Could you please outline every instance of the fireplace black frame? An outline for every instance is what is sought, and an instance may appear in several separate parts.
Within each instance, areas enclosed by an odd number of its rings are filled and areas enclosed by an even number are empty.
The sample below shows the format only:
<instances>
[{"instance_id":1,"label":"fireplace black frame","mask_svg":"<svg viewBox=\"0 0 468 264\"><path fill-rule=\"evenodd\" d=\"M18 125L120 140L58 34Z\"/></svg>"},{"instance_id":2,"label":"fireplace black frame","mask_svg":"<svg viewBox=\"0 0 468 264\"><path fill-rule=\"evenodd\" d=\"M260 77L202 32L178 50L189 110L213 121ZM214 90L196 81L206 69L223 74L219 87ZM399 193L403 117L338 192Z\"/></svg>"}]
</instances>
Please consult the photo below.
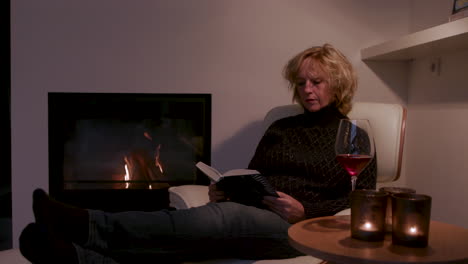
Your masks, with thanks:
<instances>
[{"instance_id":1,"label":"fireplace black frame","mask_svg":"<svg viewBox=\"0 0 468 264\"><path fill-rule=\"evenodd\" d=\"M197 103L202 104L204 117L203 132L203 153L200 160L209 164L211 160L211 94L187 94L153 93L84 93L50 92L48 96L49 136L49 193L53 198L76 206L113 212L133 210L150 211L169 207L169 197L167 188L155 189L111 189L107 188L77 189L65 188L64 177L64 145L67 140L64 131L65 123L83 119L89 119L110 118L123 119L144 113L151 113L150 109L158 102L169 101L176 101L183 104ZM210 182L205 175L198 171L195 182L171 182L171 186L187 184L202 184L206 185ZM132 102L132 107L125 107L128 102ZM190 107L182 110L190 113Z\"/></svg>"}]
</instances>

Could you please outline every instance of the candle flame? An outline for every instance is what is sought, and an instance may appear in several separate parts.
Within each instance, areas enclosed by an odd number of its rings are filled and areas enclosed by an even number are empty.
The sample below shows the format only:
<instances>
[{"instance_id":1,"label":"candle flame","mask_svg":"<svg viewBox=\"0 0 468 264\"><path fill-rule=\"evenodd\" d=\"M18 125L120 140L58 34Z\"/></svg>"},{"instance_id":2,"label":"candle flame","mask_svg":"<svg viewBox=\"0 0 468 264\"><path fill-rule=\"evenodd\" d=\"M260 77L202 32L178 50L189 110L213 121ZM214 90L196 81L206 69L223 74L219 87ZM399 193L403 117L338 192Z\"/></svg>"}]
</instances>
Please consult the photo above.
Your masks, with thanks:
<instances>
[{"instance_id":1,"label":"candle flame","mask_svg":"<svg viewBox=\"0 0 468 264\"><path fill-rule=\"evenodd\" d=\"M411 234L415 234L417 232L417 228L413 226L414 227L410 227L409 230L409 231Z\"/></svg>"}]
</instances>

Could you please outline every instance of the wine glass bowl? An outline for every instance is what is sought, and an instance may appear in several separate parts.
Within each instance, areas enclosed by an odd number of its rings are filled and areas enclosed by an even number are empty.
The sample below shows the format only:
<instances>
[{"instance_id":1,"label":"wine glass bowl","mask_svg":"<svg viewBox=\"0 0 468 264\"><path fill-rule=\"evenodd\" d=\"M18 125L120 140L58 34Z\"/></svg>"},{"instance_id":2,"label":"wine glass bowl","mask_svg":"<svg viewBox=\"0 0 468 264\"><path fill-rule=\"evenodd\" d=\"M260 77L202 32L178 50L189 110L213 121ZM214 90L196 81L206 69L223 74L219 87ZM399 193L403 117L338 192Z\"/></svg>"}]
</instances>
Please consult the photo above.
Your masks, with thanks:
<instances>
[{"instance_id":1,"label":"wine glass bowl","mask_svg":"<svg viewBox=\"0 0 468 264\"><path fill-rule=\"evenodd\" d=\"M371 127L369 121L365 119L341 119L339 125L335 143L335 149L336 159L347 172L351 176L352 190L355 191L356 181L358 176L367 166L374 157L375 155L375 145Z\"/></svg>"}]
</instances>

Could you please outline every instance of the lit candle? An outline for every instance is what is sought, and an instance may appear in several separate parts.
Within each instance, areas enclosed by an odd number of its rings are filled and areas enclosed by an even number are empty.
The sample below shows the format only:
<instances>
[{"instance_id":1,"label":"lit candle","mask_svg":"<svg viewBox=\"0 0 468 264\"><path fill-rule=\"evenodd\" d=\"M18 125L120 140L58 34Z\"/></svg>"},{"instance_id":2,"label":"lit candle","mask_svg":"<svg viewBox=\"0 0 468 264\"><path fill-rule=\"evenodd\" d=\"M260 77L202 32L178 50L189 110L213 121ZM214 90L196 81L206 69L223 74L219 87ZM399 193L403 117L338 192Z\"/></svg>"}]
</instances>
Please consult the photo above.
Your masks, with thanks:
<instances>
[{"instance_id":1,"label":"lit candle","mask_svg":"<svg viewBox=\"0 0 468 264\"><path fill-rule=\"evenodd\" d=\"M392 195L392 203L394 207L393 213L392 230L392 244L414 247L426 247L428 244L428 239L430 227L430 215L431 197L426 195L416 194L401 193Z\"/></svg>"},{"instance_id":2,"label":"lit candle","mask_svg":"<svg viewBox=\"0 0 468 264\"><path fill-rule=\"evenodd\" d=\"M391 233L392 229L392 207L391 196L392 194L403 193L415 193L417 192L413 189L404 187L393 187L390 186L386 187L382 187L378 190L388 193L387 203L386 220L386 231Z\"/></svg>"},{"instance_id":3,"label":"lit candle","mask_svg":"<svg viewBox=\"0 0 468 264\"><path fill-rule=\"evenodd\" d=\"M419 237L423 237L423 233L421 228L417 228L419 227L416 225L415 225L407 228L406 232L405 232L407 236L412 238L413 239L419 239Z\"/></svg>"},{"instance_id":4,"label":"lit candle","mask_svg":"<svg viewBox=\"0 0 468 264\"><path fill-rule=\"evenodd\" d=\"M417 234L417 227L414 226L409 228L409 233L413 235Z\"/></svg>"},{"instance_id":5,"label":"lit candle","mask_svg":"<svg viewBox=\"0 0 468 264\"><path fill-rule=\"evenodd\" d=\"M365 222L361 227L362 230L367 231L376 231L377 229L373 224L369 222Z\"/></svg>"},{"instance_id":6,"label":"lit candle","mask_svg":"<svg viewBox=\"0 0 468 264\"><path fill-rule=\"evenodd\" d=\"M384 239L385 231L385 215L387 200L387 194L383 192L379 192L374 190L354 190L351 195L351 237L357 239L368 241L380 241Z\"/></svg>"}]
</instances>

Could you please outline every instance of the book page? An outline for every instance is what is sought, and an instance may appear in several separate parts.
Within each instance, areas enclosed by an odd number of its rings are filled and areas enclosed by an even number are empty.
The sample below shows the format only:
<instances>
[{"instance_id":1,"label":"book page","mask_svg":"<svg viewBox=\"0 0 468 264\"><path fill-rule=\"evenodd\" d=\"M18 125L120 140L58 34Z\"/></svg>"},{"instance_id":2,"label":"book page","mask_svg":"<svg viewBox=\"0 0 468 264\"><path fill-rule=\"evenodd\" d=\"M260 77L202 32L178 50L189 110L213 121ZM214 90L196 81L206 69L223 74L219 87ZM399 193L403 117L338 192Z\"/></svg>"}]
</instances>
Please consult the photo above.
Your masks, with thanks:
<instances>
[{"instance_id":1,"label":"book page","mask_svg":"<svg viewBox=\"0 0 468 264\"><path fill-rule=\"evenodd\" d=\"M214 168L200 161L201 162L196 163L196 167L199 169L211 179L216 182L221 178L221 173L219 172Z\"/></svg>"},{"instance_id":2,"label":"book page","mask_svg":"<svg viewBox=\"0 0 468 264\"><path fill-rule=\"evenodd\" d=\"M223 174L222 173L222 177L234 176L247 175L260 174L257 170L243 169L233 169L228 171Z\"/></svg>"}]
</instances>

